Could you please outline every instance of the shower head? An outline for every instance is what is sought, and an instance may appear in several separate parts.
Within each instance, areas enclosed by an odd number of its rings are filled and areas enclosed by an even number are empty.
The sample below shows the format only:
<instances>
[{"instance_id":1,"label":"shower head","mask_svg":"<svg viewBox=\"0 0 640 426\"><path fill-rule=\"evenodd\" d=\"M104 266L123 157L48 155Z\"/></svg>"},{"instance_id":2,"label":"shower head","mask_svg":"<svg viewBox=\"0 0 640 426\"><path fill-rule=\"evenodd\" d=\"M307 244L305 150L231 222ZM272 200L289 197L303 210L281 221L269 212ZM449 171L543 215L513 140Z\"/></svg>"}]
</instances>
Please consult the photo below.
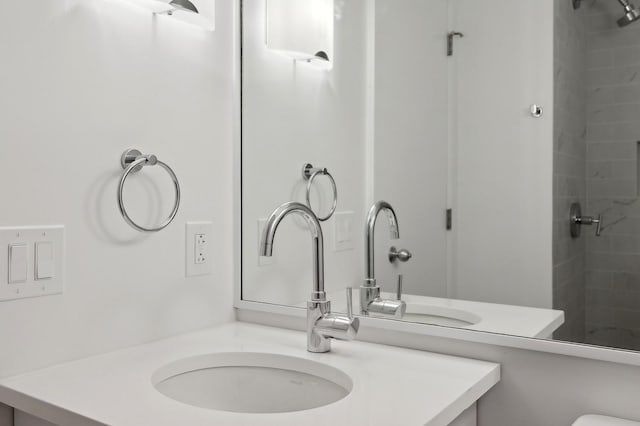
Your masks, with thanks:
<instances>
[{"instance_id":1,"label":"shower head","mask_svg":"<svg viewBox=\"0 0 640 426\"><path fill-rule=\"evenodd\" d=\"M172 0L168 3L176 9L174 10L179 10L191 12L198 14L199 12L195 5L189 0Z\"/></svg>"},{"instance_id":2,"label":"shower head","mask_svg":"<svg viewBox=\"0 0 640 426\"><path fill-rule=\"evenodd\" d=\"M625 15L617 21L618 27L624 27L640 19L640 11L631 3L627 0L618 0L625 9Z\"/></svg>"}]
</instances>

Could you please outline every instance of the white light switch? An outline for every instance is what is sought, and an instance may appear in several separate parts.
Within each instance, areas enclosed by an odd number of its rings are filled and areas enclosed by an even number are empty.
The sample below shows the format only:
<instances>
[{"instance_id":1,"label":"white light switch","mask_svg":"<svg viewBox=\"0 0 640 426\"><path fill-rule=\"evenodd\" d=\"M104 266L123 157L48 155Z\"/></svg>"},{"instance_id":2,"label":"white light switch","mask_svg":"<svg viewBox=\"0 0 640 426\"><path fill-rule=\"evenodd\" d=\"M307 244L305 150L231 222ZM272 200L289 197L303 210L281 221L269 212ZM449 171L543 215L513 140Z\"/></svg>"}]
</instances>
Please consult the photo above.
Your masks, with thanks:
<instances>
[{"instance_id":1,"label":"white light switch","mask_svg":"<svg viewBox=\"0 0 640 426\"><path fill-rule=\"evenodd\" d=\"M19 299L62 294L64 289L65 270L64 266L65 250L65 233L64 226L34 226L0 227L0 302Z\"/></svg>"},{"instance_id":2,"label":"white light switch","mask_svg":"<svg viewBox=\"0 0 640 426\"><path fill-rule=\"evenodd\" d=\"M11 244L9 247L9 275L8 280L9 284L19 283L23 283L27 281L28 248L26 244Z\"/></svg>"},{"instance_id":3,"label":"white light switch","mask_svg":"<svg viewBox=\"0 0 640 426\"><path fill-rule=\"evenodd\" d=\"M55 277L55 269L54 246L52 242L37 242L35 245L35 279L37 280L50 279Z\"/></svg>"}]
</instances>

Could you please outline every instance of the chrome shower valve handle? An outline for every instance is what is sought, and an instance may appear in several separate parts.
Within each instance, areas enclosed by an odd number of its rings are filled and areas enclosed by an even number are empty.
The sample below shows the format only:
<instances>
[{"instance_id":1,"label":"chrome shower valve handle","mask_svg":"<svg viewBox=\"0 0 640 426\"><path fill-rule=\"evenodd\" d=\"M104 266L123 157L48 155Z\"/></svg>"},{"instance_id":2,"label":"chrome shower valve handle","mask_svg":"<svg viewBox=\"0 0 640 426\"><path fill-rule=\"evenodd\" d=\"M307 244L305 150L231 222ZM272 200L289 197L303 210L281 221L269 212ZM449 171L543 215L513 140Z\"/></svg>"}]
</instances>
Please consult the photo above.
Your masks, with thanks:
<instances>
[{"instance_id":1,"label":"chrome shower valve handle","mask_svg":"<svg viewBox=\"0 0 640 426\"><path fill-rule=\"evenodd\" d=\"M596 224L596 236L601 236L602 215L598 215L597 219L592 218L594 217L586 216L582 217L578 217L575 219L577 224L580 225L591 225Z\"/></svg>"},{"instance_id":2,"label":"chrome shower valve handle","mask_svg":"<svg viewBox=\"0 0 640 426\"><path fill-rule=\"evenodd\" d=\"M571 205L570 212L570 233L573 238L578 238L581 233L581 226L587 225L588 226L596 224L596 236L601 236L603 218L601 213L595 218L588 216L582 216L580 204L579 203L575 203Z\"/></svg>"}]
</instances>

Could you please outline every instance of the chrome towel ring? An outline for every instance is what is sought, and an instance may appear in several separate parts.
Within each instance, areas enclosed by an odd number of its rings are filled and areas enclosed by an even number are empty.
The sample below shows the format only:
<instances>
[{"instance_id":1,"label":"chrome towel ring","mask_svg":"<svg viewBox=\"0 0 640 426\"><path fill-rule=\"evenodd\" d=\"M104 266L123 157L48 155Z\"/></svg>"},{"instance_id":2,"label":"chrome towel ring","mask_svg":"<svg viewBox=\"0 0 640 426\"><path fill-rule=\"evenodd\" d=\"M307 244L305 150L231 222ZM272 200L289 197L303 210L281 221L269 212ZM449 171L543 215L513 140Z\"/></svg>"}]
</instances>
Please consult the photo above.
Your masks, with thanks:
<instances>
[{"instance_id":1,"label":"chrome towel ring","mask_svg":"<svg viewBox=\"0 0 640 426\"><path fill-rule=\"evenodd\" d=\"M144 232L157 232L167 227L174 219L178 211L180 205L181 195L180 186L177 177L172 169L168 165L163 162L158 160L154 154L148 155L142 154L138 149L128 149L121 155L121 165L124 170L119 182L117 196L119 209L124 219L130 226L139 231ZM147 228L139 225L133 221L127 212L123 200L123 191L126 180L131 173L135 173L141 170L146 166L154 166L158 165L165 169L172 179L175 189L176 195L174 208L168 218L158 226L153 228Z\"/></svg>"},{"instance_id":2,"label":"chrome towel ring","mask_svg":"<svg viewBox=\"0 0 640 426\"><path fill-rule=\"evenodd\" d=\"M337 207L338 195L336 182L333 177L326 168L314 168L312 164L307 163L303 165L302 171L302 175L305 180L307 180L306 193L306 203L309 208L312 209L310 199L310 194L312 185L315 178L320 175L323 175L328 177L331 183L333 191L333 201L332 206L328 214L324 217L317 217L321 221L326 221L332 217Z\"/></svg>"}]
</instances>

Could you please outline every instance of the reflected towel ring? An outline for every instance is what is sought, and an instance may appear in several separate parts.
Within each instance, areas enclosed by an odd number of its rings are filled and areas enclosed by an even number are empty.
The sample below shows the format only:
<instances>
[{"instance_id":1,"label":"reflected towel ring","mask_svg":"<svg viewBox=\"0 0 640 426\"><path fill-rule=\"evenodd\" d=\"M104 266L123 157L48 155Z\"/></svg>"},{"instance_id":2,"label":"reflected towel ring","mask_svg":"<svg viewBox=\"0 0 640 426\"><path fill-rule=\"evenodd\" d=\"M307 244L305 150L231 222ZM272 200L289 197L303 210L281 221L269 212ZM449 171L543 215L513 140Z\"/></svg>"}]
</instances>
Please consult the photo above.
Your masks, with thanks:
<instances>
[{"instance_id":1,"label":"reflected towel ring","mask_svg":"<svg viewBox=\"0 0 640 426\"><path fill-rule=\"evenodd\" d=\"M311 210L310 194L312 185L315 178L320 175L323 175L328 177L331 183L333 191L333 201L331 209L325 217L318 217L319 220L324 222L331 218L335 212L337 207L338 195L336 182L333 177L326 168L314 168L312 164L306 163L303 167L302 172L303 178L307 180L306 195L306 201L307 205Z\"/></svg>"},{"instance_id":2,"label":"reflected towel ring","mask_svg":"<svg viewBox=\"0 0 640 426\"><path fill-rule=\"evenodd\" d=\"M145 155L136 149L128 149L122 154L121 161L121 165L125 170L122 175L119 183L117 196L119 209L123 217L128 224L135 229L142 232L157 232L167 227L173 221L177 214L180 205L181 195L178 179L173 170L168 165L161 161L159 161L155 155ZM166 220L156 227L152 228L147 228L139 225L133 221L127 212L123 200L123 191L126 180L131 173L135 173L141 170L146 166L153 166L158 165L165 169L172 179L176 193L175 205L170 215Z\"/></svg>"}]
</instances>

